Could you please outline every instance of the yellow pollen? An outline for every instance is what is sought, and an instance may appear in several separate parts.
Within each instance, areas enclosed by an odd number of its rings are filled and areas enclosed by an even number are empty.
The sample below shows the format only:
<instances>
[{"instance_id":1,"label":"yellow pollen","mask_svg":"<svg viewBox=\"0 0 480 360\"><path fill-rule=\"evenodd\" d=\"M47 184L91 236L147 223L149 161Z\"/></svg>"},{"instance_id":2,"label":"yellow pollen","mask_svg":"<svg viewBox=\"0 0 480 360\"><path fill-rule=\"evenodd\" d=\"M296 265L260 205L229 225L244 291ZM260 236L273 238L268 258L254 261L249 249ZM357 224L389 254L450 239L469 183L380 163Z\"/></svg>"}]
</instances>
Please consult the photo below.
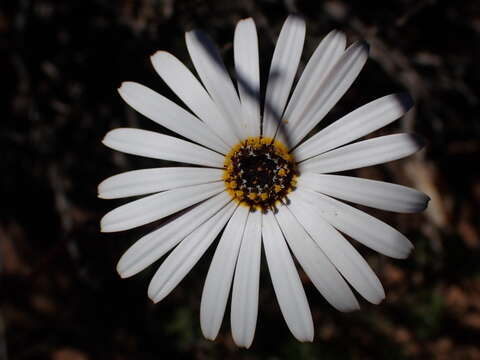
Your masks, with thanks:
<instances>
[{"instance_id":1,"label":"yellow pollen","mask_svg":"<svg viewBox=\"0 0 480 360\"><path fill-rule=\"evenodd\" d=\"M236 202L253 210L267 211L272 208L293 190L296 180L297 171L293 157L289 154L287 149L280 141L265 137L250 137L232 147L225 157L223 178L227 192Z\"/></svg>"}]
</instances>

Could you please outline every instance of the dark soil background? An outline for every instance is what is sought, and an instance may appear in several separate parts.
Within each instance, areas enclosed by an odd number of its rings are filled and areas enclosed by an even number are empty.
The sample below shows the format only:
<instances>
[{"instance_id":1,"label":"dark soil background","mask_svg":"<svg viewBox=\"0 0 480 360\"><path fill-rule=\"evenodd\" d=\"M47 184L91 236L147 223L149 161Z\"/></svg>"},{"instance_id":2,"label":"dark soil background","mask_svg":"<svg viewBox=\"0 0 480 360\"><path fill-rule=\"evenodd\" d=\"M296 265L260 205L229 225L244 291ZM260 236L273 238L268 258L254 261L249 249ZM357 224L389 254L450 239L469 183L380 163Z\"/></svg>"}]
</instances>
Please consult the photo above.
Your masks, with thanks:
<instances>
[{"instance_id":1,"label":"dark soil background","mask_svg":"<svg viewBox=\"0 0 480 360\"><path fill-rule=\"evenodd\" d=\"M0 358L13 360L162 359L480 359L480 179L478 168L480 150L479 93L480 1L401 0L388 1L273 1L86 0L82 1L4 0L0 4L1 213L0 224L1 275ZM407 261L394 260L360 248L384 284L388 298L378 307L362 302L362 311L343 315L329 306L302 274L315 322L316 337L314 343L299 344L287 330L277 304L266 268L262 270L258 328L251 350L238 350L230 337L228 314L216 342L205 341L199 327L199 304L211 250L171 295L155 306L146 296L147 284L157 265L130 279L121 281L114 268L123 251L151 227L121 233L100 234L98 222L104 213L125 201L103 201L96 198L96 185L106 177L127 170L157 166L158 162L113 152L100 144L103 136L110 129L124 125L164 131L125 105L115 90L123 80L138 81L178 101L155 74L148 57L160 48L171 52L191 66L184 42L184 31L201 27L218 43L228 67L232 67L232 42L235 22L250 15L255 19L260 37L261 67L266 75L277 34L288 13L301 13L308 23L303 65L322 37L334 27L347 33L350 42L365 38L371 45L371 58L358 79L321 126L382 95L398 91L410 91L417 104L403 119L376 134L413 130L427 139L427 149L408 159L357 171L358 176L395 182L420 189L432 197L428 211L417 215L404 215L368 210L410 237L416 248Z\"/></svg>"}]
</instances>

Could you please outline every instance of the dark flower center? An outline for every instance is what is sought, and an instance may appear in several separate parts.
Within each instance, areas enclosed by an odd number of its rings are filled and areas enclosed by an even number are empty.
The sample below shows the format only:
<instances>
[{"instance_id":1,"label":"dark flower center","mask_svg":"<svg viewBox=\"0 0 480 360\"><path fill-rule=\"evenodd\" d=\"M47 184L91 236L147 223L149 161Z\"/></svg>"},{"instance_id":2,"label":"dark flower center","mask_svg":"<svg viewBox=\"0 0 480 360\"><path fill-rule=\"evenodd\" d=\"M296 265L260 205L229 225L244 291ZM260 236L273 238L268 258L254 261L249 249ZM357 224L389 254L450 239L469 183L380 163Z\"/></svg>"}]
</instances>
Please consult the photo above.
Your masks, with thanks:
<instances>
[{"instance_id":1,"label":"dark flower center","mask_svg":"<svg viewBox=\"0 0 480 360\"><path fill-rule=\"evenodd\" d=\"M284 198L293 188L295 184L296 173L293 159L285 147L280 142L267 138L259 138L249 138L233 147L225 158L225 168L224 179L227 190L236 201L249 207L253 210L258 209L267 210L273 207L276 203Z\"/></svg>"}]
</instances>

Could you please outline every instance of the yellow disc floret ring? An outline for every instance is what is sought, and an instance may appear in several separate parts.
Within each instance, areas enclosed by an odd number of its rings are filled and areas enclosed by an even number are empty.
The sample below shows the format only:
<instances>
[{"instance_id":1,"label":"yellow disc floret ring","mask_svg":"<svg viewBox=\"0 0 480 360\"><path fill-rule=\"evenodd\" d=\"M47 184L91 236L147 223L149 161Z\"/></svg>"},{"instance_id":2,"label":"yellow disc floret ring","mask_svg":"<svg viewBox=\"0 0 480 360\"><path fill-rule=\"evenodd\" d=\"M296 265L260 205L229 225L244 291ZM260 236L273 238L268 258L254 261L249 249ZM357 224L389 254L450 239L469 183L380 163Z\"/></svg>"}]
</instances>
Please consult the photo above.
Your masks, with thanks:
<instances>
[{"instance_id":1,"label":"yellow disc floret ring","mask_svg":"<svg viewBox=\"0 0 480 360\"><path fill-rule=\"evenodd\" d=\"M287 195L295 186L297 174L293 157L289 154L287 149L280 141L265 137L250 137L232 147L225 157L223 178L227 191L237 203L248 207L252 210L260 210L265 211L273 207Z\"/></svg>"}]
</instances>

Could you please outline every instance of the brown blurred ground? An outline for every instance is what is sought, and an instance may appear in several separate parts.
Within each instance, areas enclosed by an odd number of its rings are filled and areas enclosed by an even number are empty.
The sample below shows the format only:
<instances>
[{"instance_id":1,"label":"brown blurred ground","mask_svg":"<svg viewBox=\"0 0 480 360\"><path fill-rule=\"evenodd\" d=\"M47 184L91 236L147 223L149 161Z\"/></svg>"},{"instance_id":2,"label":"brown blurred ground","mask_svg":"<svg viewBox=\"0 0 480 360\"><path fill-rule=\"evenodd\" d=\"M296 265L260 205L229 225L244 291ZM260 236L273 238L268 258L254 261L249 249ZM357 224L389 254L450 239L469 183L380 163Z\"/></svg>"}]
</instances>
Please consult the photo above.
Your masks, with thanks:
<instances>
[{"instance_id":1,"label":"brown blurred ground","mask_svg":"<svg viewBox=\"0 0 480 360\"><path fill-rule=\"evenodd\" d=\"M480 3L476 1L292 1L179 1L169 0L115 1L89 0L85 1L7 0L0 4L0 27L1 191L0 243L2 272L0 334L0 359L52 359L56 360L193 358L274 359L480 359L480 243L479 232L480 176L476 167L480 157L479 85ZM402 215L368 210L406 234L417 248L407 261L391 260L360 247L386 287L387 300L377 307L363 302L361 311L351 314L338 313L326 303L302 274L316 324L315 343L302 345L292 338L280 315L267 272L262 273L259 319L255 341L250 351L236 349L230 337L228 315L217 342L204 341L199 328L199 307L201 292L212 251L208 253L179 287L163 303L153 306L145 294L154 266L129 280L120 280L114 267L123 251L149 228L114 234L99 234L99 217L121 202L97 200L96 185L107 176L126 170L155 166L159 162L118 154L99 144L106 131L119 126L134 126L159 130L152 123L125 106L115 91L123 80L136 80L170 97L175 98L156 75L147 58L158 49L170 51L190 65L183 40L183 31L201 27L217 41L229 67L232 63L232 40L235 23L243 17L254 16L260 36L261 67L266 75L277 34L286 15L297 11L308 20L304 61L322 37L334 27L346 32L351 42L365 37L371 44L371 59L351 89L324 121L322 126L363 104L387 93L408 90L416 100L416 108L400 121L375 135L403 130L420 133L428 142L426 150L406 160L357 171L358 175L416 187L433 197L428 210L421 215Z\"/></svg>"}]
</instances>

